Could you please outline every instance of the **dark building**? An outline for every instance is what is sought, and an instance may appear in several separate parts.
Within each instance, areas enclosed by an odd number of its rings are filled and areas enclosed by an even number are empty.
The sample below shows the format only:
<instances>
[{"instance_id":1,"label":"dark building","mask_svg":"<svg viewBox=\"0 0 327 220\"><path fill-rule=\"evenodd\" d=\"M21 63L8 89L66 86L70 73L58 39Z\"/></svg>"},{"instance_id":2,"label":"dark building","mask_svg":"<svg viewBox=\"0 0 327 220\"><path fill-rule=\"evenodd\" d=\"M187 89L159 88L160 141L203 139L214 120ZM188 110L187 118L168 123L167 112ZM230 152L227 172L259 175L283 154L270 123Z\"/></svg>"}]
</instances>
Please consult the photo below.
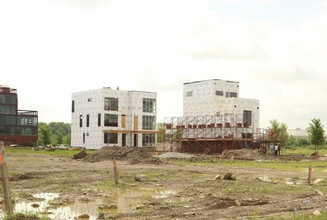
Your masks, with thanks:
<instances>
[{"instance_id":1,"label":"dark building","mask_svg":"<svg viewBox=\"0 0 327 220\"><path fill-rule=\"evenodd\" d=\"M18 110L18 97L16 89L13 89L7 86L0 85L0 140L4 141L5 146L14 145L29 145L36 146L38 138L38 112L30 110Z\"/></svg>"}]
</instances>

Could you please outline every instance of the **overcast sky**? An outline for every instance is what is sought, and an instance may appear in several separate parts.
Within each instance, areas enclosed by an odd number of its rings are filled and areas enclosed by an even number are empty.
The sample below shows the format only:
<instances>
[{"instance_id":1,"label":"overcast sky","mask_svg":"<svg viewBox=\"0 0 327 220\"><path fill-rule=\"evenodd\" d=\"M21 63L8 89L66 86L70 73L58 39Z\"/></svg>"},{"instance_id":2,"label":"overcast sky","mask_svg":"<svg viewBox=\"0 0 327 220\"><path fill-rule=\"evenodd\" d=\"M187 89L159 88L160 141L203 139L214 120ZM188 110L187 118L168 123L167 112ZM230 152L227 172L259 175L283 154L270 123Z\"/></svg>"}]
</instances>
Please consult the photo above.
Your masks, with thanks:
<instances>
[{"instance_id":1,"label":"overcast sky","mask_svg":"<svg viewBox=\"0 0 327 220\"><path fill-rule=\"evenodd\" d=\"M288 128L307 128L312 118L319 118L326 129L327 123L327 0L154 0L0 0L0 84L9 86L16 89L19 97L19 110L38 110L39 122L71 122L71 94L75 92L119 86L121 90L137 90L158 92L158 123L169 117L182 116L183 83L200 80L215 79L238 81L240 85L240 98L260 99L260 127L266 128L272 119L287 124Z\"/></svg>"}]
</instances>

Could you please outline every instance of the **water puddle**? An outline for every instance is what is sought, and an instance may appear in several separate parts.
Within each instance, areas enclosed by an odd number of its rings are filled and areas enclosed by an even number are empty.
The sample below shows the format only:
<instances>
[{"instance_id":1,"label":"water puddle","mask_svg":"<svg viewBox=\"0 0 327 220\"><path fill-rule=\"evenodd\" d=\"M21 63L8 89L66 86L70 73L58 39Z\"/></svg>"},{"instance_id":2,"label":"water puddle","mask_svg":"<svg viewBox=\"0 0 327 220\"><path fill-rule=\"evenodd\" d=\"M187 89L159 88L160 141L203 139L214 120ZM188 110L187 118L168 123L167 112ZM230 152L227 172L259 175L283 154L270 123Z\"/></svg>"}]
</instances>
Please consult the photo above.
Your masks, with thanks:
<instances>
[{"instance_id":1,"label":"water puddle","mask_svg":"<svg viewBox=\"0 0 327 220\"><path fill-rule=\"evenodd\" d=\"M168 190L166 191L162 191L156 192L155 196L153 197L159 199L167 198L168 196L173 194L177 192L172 190Z\"/></svg>"},{"instance_id":2,"label":"water puddle","mask_svg":"<svg viewBox=\"0 0 327 220\"><path fill-rule=\"evenodd\" d=\"M296 180L287 178L286 180L286 184L289 185L299 185L304 184L304 181L302 180Z\"/></svg>"},{"instance_id":3,"label":"water puddle","mask_svg":"<svg viewBox=\"0 0 327 220\"><path fill-rule=\"evenodd\" d=\"M45 216L51 219L56 219L60 220L69 219L74 219L83 214L87 214L90 216L89 220L96 220L98 213L98 208L95 203L85 203L75 202L67 206L61 206L55 207L49 204L50 201L60 197L58 193L42 193L38 194L34 194L33 197L43 200L31 202L21 202L14 204L14 213L33 213L37 214L41 216ZM0 213L0 218L4 218L4 213Z\"/></svg>"},{"instance_id":4,"label":"water puddle","mask_svg":"<svg viewBox=\"0 0 327 220\"><path fill-rule=\"evenodd\" d=\"M41 200L37 200L32 202L21 202L14 204L14 213L21 213L25 214L30 213L34 213L40 216L44 216L53 219L59 220L74 219L78 219L78 216L85 214L89 216L88 220L96 220L100 213L107 213L111 214L124 213L130 213L137 209L141 208L142 200L145 200L149 195L150 197L150 192L128 191L120 195L117 195L115 199L107 197L103 197L100 199L94 201L82 202L77 199L72 203L68 205L61 205L57 206L50 203L52 200L60 198L59 193L46 193L34 194L33 197ZM163 198L168 194L171 194L171 192L160 192L160 194L156 194L155 196ZM4 218L4 213L0 211L0 219Z\"/></svg>"}]
</instances>

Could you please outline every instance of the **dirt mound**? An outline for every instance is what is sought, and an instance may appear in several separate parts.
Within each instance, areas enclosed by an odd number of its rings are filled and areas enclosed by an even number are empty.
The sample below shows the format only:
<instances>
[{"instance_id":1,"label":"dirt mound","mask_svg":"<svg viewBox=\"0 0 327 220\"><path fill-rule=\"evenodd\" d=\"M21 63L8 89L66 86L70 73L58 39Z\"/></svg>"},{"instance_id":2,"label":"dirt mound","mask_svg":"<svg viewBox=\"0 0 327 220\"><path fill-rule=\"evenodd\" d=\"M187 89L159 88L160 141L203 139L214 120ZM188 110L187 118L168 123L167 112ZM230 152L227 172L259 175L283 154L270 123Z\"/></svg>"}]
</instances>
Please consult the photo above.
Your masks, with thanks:
<instances>
[{"instance_id":1,"label":"dirt mound","mask_svg":"<svg viewBox=\"0 0 327 220\"><path fill-rule=\"evenodd\" d=\"M145 163L154 164L158 164L162 163L160 159L158 158L153 157L150 153L146 152L141 148L135 147L103 147L95 152L95 153L89 155L84 158L83 161L88 162L97 162L116 159L117 160L126 161L131 163L132 164Z\"/></svg>"},{"instance_id":2,"label":"dirt mound","mask_svg":"<svg viewBox=\"0 0 327 220\"><path fill-rule=\"evenodd\" d=\"M210 194L209 194L200 202L208 209L218 209L229 208L235 206L257 206L269 204L267 199L263 197L257 198L238 198L234 196L228 197L216 197Z\"/></svg>"},{"instance_id":3,"label":"dirt mound","mask_svg":"<svg viewBox=\"0 0 327 220\"><path fill-rule=\"evenodd\" d=\"M245 149L231 150L224 150L221 155L221 158L224 159L236 159L251 160L255 160L264 159L268 156L266 154L259 150L246 149L244 148Z\"/></svg>"}]
</instances>

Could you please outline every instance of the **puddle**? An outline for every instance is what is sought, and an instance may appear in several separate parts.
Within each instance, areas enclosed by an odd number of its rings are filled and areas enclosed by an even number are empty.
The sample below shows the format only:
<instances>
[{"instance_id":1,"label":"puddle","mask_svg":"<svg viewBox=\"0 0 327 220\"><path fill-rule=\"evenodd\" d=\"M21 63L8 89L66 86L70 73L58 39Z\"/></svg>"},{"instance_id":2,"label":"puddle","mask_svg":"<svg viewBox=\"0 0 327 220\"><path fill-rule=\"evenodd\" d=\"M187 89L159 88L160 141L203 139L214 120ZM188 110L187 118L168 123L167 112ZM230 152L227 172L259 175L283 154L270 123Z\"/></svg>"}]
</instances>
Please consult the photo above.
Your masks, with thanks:
<instances>
[{"instance_id":1,"label":"puddle","mask_svg":"<svg viewBox=\"0 0 327 220\"><path fill-rule=\"evenodd\" d=\"M289 185L299 185L304 184L304 181L302 180L286 179L286 184Z\"/></svg>"},{"instance_id":2,"label":"puddle","mask_svg":"<svg viewBox=\"0 0 327 220\"><path fill-rule=\"evenodd\" d=\"M23 202L14 204L14 213L36 213L40 215L45 216L51 219L74 219L79 216L83 214L87 214L90 216L89 220L96 220L98 213L98 208L95 203L84 203L76 202L68 206L64 206L54 207L50 206L49 201L59 197L59 193L41 193L32 195L36 198L44 199L42 201L28 202ZM4 218L4 213L0 213L0 218Z\"/></svg>"},{"instance_id":3,"label":"puddle","mask_svg":"<svg viewBox=\"0 0 327 220\"><path fill-rule=\"evenodd\" d=\"M108 198L104 197L96 201L88 202L80 202L77 200L73 203L66 206L54 206L49 203L50 201L60 197L58 193L46 193L34 194L33 197L42 199L41 201L25 202L21 202L14 204L14 213L33 213L53 219L61 220L68 219L77 219L77 217L83 214L87 214L91 217L87 220L96 220L100 213L131 213L136 209L140 208L139 204L148 196L151 194L144 192L128 191L118 196L117 199ZM154 195L163 198L172 193L173 192L160 192L160 194ZM0 210L0 219L4 218L4 213Z\"/></svg>"},{"instance_id":4,"label":"puddle","mask_svg":"<svg viewBox=\"0 0 327 220\"><path fill-rule=\"evenodd\" d=\"M257 178L260 180L266 182L270 182L270 180L268 176L264 174L263 174Z\"/></svg>"},{"instance_id":5,"label":"puddle","mask_svg":"<svg viewBox=\"0 0 327 220\"><path fill-rule=\"evenodd\" d=\"M156 198L167 198L168 196L173 194L176 193L176 192L172 190L167 190L169 191L163 191L157 192L155 196L153 197Z\"/></svg>"}]
</instances>

